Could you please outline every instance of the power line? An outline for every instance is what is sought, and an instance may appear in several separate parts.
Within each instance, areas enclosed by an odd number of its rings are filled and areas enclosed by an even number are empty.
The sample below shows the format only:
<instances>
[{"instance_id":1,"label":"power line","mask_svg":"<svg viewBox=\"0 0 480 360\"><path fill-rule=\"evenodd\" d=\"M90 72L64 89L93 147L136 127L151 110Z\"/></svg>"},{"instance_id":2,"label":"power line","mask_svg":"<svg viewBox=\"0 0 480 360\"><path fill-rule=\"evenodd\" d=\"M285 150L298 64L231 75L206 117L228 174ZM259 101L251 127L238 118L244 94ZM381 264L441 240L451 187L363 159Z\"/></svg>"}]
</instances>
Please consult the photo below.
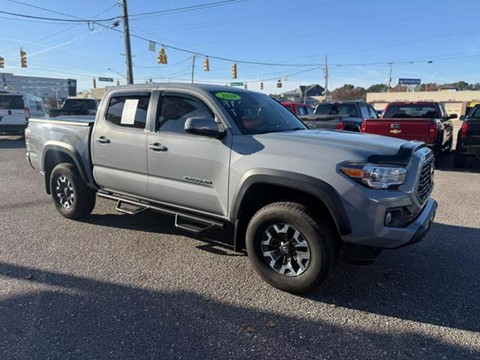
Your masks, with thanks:
<instances>
[{"instance_id":1,"label":"power line","mask_svg":"<svg viewBox=\"0 0 480 360\"><path fill-rule=\"evenodd\" d=\"M208 8L221 6L233 3L249 1L247 0L225 0L209 3L178 8L165 10L153 11L149 12L130 15L129 16L133 21L135 17L137 20L141 18L145 18L160 15L169 15L174 13L178 13Z\"/></svg>"},{"instance_id":2,"label":"power line","mask_svg":"<svg viewBox=\"0 0 480 360\"><path fill-rule=\"evenodd\" d=\"M117 17L105 19L96 19L98 20L90 19L63 19L57 18L43 17L23 14L7 12L5 11L0 11L0 13L23 18L42 20L58 22L69 23L90 23L105 22L109 22L120 19L118 18L121 18L117 16Z\"/></svg>"}]
</instances>

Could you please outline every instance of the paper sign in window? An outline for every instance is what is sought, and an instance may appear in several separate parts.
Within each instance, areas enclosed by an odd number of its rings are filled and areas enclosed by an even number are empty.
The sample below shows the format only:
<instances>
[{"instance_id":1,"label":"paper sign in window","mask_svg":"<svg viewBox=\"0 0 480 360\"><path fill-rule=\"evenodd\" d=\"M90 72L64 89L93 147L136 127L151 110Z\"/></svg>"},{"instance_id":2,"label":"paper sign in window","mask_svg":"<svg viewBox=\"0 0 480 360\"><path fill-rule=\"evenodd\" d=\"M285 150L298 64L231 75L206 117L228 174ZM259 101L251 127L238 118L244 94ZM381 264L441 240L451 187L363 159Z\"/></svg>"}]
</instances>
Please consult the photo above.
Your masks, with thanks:
<instances>
[{"instance_id":1,"label":"paper sign in window","mask_svg":"<svg viewBox=\"0 0 480 360\"><path fill-rule=\"evenodd\" d=\"M135 121L135 117L138 105L139 99L126 99L125 102L122 113L121 122L122 125L133 125Z\"/></svg>"}]
</instances>

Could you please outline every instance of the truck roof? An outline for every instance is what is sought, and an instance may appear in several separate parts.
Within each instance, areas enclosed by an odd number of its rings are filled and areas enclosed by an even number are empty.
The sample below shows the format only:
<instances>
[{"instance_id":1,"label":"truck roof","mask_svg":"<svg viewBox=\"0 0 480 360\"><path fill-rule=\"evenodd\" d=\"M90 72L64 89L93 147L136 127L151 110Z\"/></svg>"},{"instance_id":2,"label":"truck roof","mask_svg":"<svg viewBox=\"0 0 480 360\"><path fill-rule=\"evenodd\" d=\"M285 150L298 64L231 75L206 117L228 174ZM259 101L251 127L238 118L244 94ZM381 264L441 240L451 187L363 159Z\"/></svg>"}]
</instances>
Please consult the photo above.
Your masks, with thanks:
<instances>
[{"instance_id":1,"label":"truck roof","mask_svg":"<svg viewBox=\"0 0 480 360\"><path fill-rule=\"evenodd\" d=\"M170 88L175 89L196 89L208 91L224 91L247 92L252 92L252 90L246 90L242 88L234 87L230 86L209 84L195 83L176 83L172 82L166 83L159 83L151 82L153 83L125 85L109 87L107 91L113 91L118 89L127 90L149 90L147 91L158 89L166 89Z\"/></svg>"}]
</instances>

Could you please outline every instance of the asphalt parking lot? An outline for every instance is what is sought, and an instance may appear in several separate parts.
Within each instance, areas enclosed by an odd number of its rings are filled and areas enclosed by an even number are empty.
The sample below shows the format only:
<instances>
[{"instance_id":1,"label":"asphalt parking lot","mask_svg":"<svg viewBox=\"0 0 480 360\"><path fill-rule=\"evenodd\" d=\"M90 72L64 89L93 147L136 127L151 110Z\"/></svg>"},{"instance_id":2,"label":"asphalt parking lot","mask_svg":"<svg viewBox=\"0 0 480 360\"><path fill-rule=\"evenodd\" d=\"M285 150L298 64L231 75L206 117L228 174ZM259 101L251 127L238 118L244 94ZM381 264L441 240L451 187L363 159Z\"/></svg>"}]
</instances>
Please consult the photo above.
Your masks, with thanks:
<instances>
[{"instance_id":1,"label":"asphalt parking lot","mask_svg":"<svg viewBox=\"0 0 480 360\"><path fill-rule=\"evenodd\" d=\"M480 164L472 160L467 169L459 171L451 166L452 156L436 173L436 186L432 196L440 203L435 222L425 241L410 247L382 253L376 263L367 267L340 264L333 278L322 287L304 296L291 295L272 288L259 278L244 255L234 253L225 247L176 229L170 217L148 212L133 216L117 213L113 202L99 199L92 215L83 222L68 221L58 214L44 188L42 176L31 169L25 159L24 143L16 137L0 137L0 359L342 359L480 359Z\"/></svg>"}]
</instances>

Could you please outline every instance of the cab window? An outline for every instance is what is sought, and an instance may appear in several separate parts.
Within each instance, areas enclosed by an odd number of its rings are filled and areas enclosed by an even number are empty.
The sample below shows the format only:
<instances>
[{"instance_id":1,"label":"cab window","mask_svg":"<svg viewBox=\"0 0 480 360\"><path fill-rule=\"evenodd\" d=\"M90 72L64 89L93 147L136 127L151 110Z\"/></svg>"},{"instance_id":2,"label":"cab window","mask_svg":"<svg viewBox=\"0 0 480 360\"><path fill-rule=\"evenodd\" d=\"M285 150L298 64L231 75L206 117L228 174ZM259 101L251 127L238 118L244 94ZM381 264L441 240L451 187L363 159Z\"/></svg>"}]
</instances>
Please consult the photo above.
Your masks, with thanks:
<instances>
[{"instance_id":1,"label":"cab window","mask_svg":"<svg viewBox=\"0 0 480 360\"><path fill-rule=\"evenodd\" d=\"M183 133L186 120L190 117L210 117L213 121L214 115L208 106L198 99L179 96L174 96L164 95L161 99L157 113L156 126L156 131L164 132Z\"/></svg>"},{"instance_id":2,"label":"cab window","mask_svg":"<svg viewBox=\"0 0 480 360\"><path fill-rule=\"evenodd\" d=\"M110 99L106 115L106 121L120 127L144 129L146 124L147 118L148 105L150 100L150 94L146 95L137 95L115 96Z\"/></svg>"}]
</instances>

